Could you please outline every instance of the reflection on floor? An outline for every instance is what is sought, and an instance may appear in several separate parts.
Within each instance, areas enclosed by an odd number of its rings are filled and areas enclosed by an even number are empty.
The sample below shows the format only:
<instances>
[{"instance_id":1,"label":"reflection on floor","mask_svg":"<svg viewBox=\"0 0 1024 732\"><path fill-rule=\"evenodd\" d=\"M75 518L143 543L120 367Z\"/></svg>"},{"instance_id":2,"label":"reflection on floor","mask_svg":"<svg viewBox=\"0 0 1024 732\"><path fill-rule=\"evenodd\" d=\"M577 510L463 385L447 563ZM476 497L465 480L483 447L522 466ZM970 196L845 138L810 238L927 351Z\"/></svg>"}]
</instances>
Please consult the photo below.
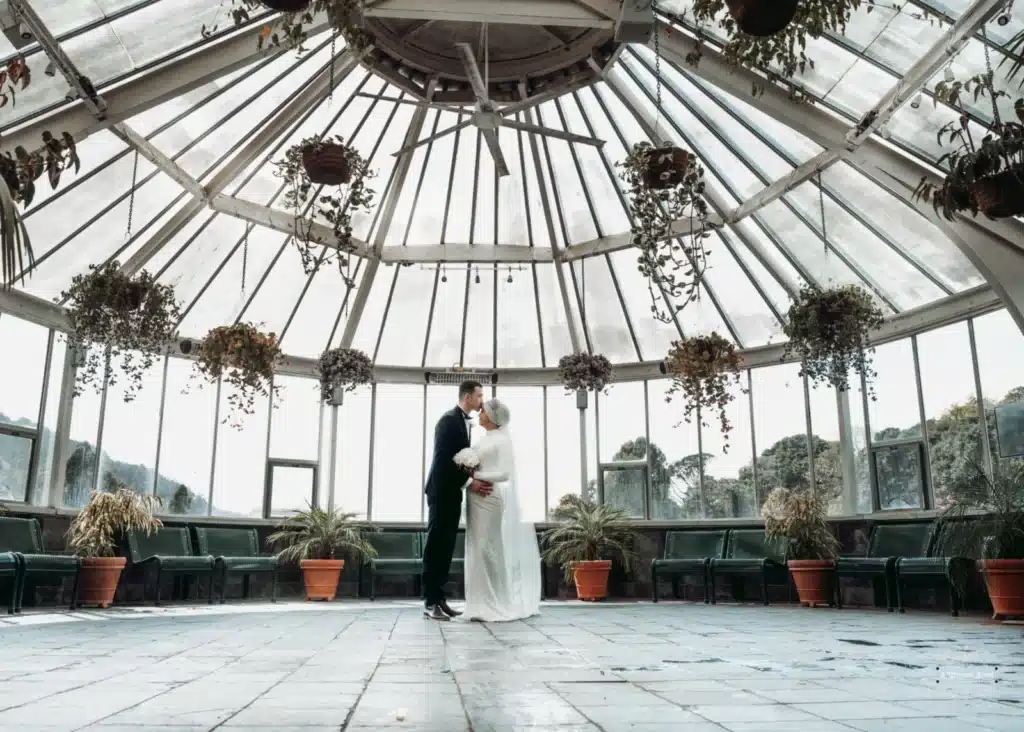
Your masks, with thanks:
<instances>
[{"instance_id":1,"label":"reflection on floor","mask_svg":"<svg viewBox=\"0 0 1024 732\"><path fill-rule=\"evenodd\" d=\"M689 604L545 604L542 615L525 622L500 625L428 622L412 602L346 602L329 605L304 604L200 606L0 617L0 730L61 730L191 732L252 730L502 732L525 729L580 732L639 730L701 732L839 732L889 730L943 732L1024 731L1024 636L1020 627L928 614L899 615L873 611Z\"/></svg>"}]
</instances>

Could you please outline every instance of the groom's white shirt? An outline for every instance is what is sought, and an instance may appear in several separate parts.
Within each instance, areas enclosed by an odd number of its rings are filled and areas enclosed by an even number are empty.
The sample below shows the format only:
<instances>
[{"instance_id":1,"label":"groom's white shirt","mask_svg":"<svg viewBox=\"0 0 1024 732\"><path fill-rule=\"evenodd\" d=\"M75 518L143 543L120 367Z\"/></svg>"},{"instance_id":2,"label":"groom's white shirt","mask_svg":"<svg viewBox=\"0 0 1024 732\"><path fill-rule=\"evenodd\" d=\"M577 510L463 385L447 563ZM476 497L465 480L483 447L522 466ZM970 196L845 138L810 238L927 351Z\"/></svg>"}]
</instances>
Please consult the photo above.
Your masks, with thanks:
<instances>
[{"instance_id":1,"label":"groom's white shirt","mask_svg":"<svg viewBox=\"0 0 1024 732\"><path fill-rule=\"evenodd\" d=\"M459 410L464 415L464 423L467 434L467 438L470 443L472 443L472 426L471 419L467 413L462 410L460 405ZM472 482L473 478L469 477L461 488L464 491L468 489Z\"/></svg>"}]
</instances>

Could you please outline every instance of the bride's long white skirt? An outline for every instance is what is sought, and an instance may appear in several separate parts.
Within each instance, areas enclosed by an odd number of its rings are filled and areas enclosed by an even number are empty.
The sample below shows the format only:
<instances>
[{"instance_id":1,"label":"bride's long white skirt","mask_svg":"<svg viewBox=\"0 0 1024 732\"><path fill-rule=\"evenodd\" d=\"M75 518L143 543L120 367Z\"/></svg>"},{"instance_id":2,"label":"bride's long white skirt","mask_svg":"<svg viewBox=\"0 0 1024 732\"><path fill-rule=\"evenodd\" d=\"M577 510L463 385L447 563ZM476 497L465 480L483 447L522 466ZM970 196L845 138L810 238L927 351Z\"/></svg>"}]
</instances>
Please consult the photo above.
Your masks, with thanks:
<instances>
[{"instance_id":1,"label":"bride's long white skirt","mask_svg":"<svg viewBox=\"0 0 1024 732\"><path fill-rule=\"evenodd\" d=\"M505 560L502 536L502 511L501 484L495 484L493 493L485 497L470 493L467 503L467 527L465 565L466 617L471 620L494 622L515 620L520 618L509 616L502 600L509 595L505 583L506 574L504 564Z\"/></svg>"}]
</instances>

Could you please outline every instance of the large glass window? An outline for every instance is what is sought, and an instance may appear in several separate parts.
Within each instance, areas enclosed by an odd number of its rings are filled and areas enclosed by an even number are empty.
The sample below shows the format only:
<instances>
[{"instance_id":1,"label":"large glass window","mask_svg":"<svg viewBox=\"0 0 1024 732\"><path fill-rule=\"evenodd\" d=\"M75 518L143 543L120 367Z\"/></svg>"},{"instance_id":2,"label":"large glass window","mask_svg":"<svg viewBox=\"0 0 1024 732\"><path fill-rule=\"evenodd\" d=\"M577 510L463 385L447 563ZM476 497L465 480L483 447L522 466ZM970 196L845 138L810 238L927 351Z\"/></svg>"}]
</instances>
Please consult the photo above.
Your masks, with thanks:
<instances>
[{"instance_id":1,"label":"large glass window","mask_svg":"<svg viewBox=\"0 0 1024 732\"><path fill-rule=\"evenodd\" d=\"M423 429L423 387L415 384L382 384L376 385L376 411L374 420L373 493L371 517L374 521L420 521L423 489L421 477L420 461L414 457L422 451Z\"/></svg>"},{"instance_id":2,"label":"large glass window","mask_svg":"<svg viewBox=\"0 0 1024 732\"><path fill-rule=\"evenodd\" d=\"M335 509L356 514L365 520L368 507L368 486L370 459L370 436L372 393L368 386L345 394L343 405L339 407L335 468L334 503Z\"/></svg>"},{"instance_id":3,"label":"large glass window","mask_svg":"<svg viewBox=\"0 0 1024 732\"><path fill-rule=\"evenodd\" d=\"M275 380L275 385L279 387L278 407L271 413L270 457L316 460L318 454L320 399L319 383L313 379L288 376L278 376Z\"/></svg>"},{"instance_id":4,"label":"large glass window","mask_svg":"<svg viewBox=\"0 0 1024 732\"><path fill-rule=\"evenodd\" d=\"M270 397L257 397L251 414L231 413L228 398L235 390L226 383L222 384L220 400L220 424L218 428L214 472L212 516L263 518L264 488L266 480L266 459Z\"/></svg>"},{"instance_id":5,"label":"large glass window","mask_svg":"<svg viewBox=\"0 0 1024 732\"><path fill-rule=\"evenodd\" d=\"M606 394L597 394L597 416L600 422L599 437L600 448L599 457L601 463L643 463L634 467L615 469L601 468L605 504L628 511L633 518L644 518L646 514L646 502L647 482L646 476L647 440L643 382L623 382L613 385Z\"/></svg>"},{"instance_id":6,"label":"large glass window","mask_svg":"<svg viewBox=\"0 0 1024 732\"><path fill-rule=\"evenodd\" d=\"M845 486L844 482L841 456L839 412L835 389L830 386L822 385L816 388L811 388L808 392L814 453L813 461L815 488L826 502L829 514L834 516L856 514L856 485Z\"/></svg>"},{"instance_id":7,"label":"large glass window","mask_svg":"<svg viewBox=\"0 0 1024 732\"><path fill-rule=\"evenodd\" d=\"M70 508L80 508L86 504L96 486L96 443L101 400L101 395L90 385L84 389L80 395L74 398L72 406L68 455L65 467L65 482L63 494L63 506Z\"/></svg>"},{"instance_id":8,"label":"large glass window","mask_svg":"<svg viewBox=\"0 0 1024 732\"><path fill-rule=\"evenodd\" d=\"M539 522L545 520L545 474L544 409L543 387L505 387L498 388L498 396L509 407L512 416L509 428L514 437L517 468L517 482L515 488L521 499L525 511L524 520Z\"/></svg>"},{"instance_id":9,"label":"large glass window","mask_svg":"<svg viewBox=\"0 0 1024 732\"><path fill-rule=\"evenodd\" d=\"M164 359L158 358L151 367L141 374L141 385L131 402L124 402L125 389L130 385L123 373L116 373L116 383L108 385L103 427L100 462L100 486L110 488L118 482L139 493L152 493L154 485L154 475L160 414L160 406L163 389Z\"/></svg>"},{"instance_id":10,"label":"large glass window","mask_svg":"<svg viewBox=\"0 0 1024 732\"><path fill-rule=\"evenodd\" d=\"M1024 378L1019 365L1024 362L1024 337L1010 315L1005 309L974 319L974 325L977 354L992 459L998 459L999 455L994 408L1020 402L1024 397Z\"/></svg>"},{"instance_id":11,"label":"large glass window","mask_svg":"<svg viewBox=\"0 0 1024 732\"><path fill-rule=\"evenodd\" d=\"M698 427L695 421L688 423L683 420L683 407L680 395L673 395L672 401L666 401L672 381L665 379L648 382L648 396L650 428L651 518L665 520L701 518L703 502L700 492L700 464Z\"/></svg>"},{"instance_id":12,"label":"large glass window","mask_svg":"<svg viewBox=\"0 0 1024 732\"><path fill-rule=\"evenodd\" d=\"M0 427L0 501L26 501L33 445L34 440L29 436L6 432Z\"/></svg>"},{"instance_id":13,"label":"large glass window","mask_svg":"<svg viewBox=\"0 0 1024 732\"><path fill-rule=\"evenodd\" d=\"M928 434L930 463L934 504L938 508L944 508L948 503L950 486L975 464L981 464L981 436L973 364L966 321L918 335L918 352Z\"/></svg>"},{"instance_id":14,"label":"large glass window","mask_svg":"<svg viewBox=\"0 0 1024 732\"><path fill-rule=\"evenodd\" d=\"M270 517L282 517L306 510L315 503L315 489L317 478L317 467L315 463L304 464L300 461L284 461L271 459L268 465L268 488L270 492Z\"/></svg>"},{"instance_id":15,"label":"large glass window","mask_svg":"<svg viewBox=\"0 0 1024 732\"><path fill-rule=\"evenodd\" d=\"M45 328L3 313L0 317L0 351L6 355L0 362L0 422L23 426L34 427L38 420L49 331Z\"/></svg>"},{"instance_id":16,"label":"large glass window","mask_svg":"<svg viewBox=\"0 0 1024 732\"><path fill-rule=\"evenodd\" d=\"M702 427L702 439L704 458L704 518L753 517L757 514L753 476L751 468L753 446L748 395L741 390L747 387L747 373L741 372L741 386L732 386L729 391L736 397L725 409L731 426L727 446L721 430L717 410L704 410L700 418L706 426Z\"/></svg>"},{"instance_id":17,"label":"large glass window","mask_svg":"<svg viewBox=\"0 0 1024 732\"><path fill-rule=\"evenodd\" d=\"M873 369L879 375L872 381L875 399L869 398L868 403L872 439L874 443L921 437L920 413L911 339L905 339L878 346L873 356Z\"/></svg>"},{"instance_id":18,"label":"large glass window","mask_svg":"<svg viewBox=\"0 0 1024 732\"><path fill-rule=\"evenodd\" d=\"M798 489L810 487L810 467L803 381L797 364L786 364L751 370L752 396L756 443L758 454L756 465L758 502L757 515L765 498L776 488ZM826 447L815 443L815 456Z\"/></svg>"},{"instance_id":19,"label":"large glass window","mask_svg":"<svg viewBox=\"0 0 1024 732\"><path fill-rule=\"evenodd\" d=\"M581 465L579 412L576 406L576 397L559 386L547 386L547 435L548 442L547 459L548 481L548 509L555 508L562 496L568 494L581 495Z\"/></svg>"},{"instance_id":20,"label":"large glass window","mask_svg":"<svg viewBox=\"0 0 1024 732\"><path fill-rule=\"evenodd\" d=\"M63 338L54 335L49 377L45 395L45 412L41 430L35 481L35 490L32 501L38 504L44 503L47 499L52 474L57 420L60 403L61 386L67 346Z\"/></svg>"},{"instance_id":21,"label":"large glass window","mask_svg":"<svg viewBox=\"0 0 1024 732\"><path fill-rule=\"evenodd\" d=\"M163 511L171 514L204 516L208 515L217 391L216 386L192 379L195 372L191 362L180 358L170 358L167 365L166 398L162 428L157 485L157 496L163 500ZM220 430L230 429L225 425L221 425Z\"/></svg>"}]
</instances>

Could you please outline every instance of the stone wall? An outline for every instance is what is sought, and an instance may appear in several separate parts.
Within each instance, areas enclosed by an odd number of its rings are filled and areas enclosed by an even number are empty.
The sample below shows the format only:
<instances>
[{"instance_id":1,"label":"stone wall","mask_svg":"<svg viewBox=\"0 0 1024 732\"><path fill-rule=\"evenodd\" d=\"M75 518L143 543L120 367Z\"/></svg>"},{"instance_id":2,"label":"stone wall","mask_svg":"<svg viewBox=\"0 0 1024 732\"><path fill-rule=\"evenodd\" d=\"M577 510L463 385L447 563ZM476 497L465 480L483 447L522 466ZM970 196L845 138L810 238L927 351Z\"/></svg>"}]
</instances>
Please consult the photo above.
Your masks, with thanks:
<instances>
[{"instance_id":1,"label":"stone wall","mask_svg":"<svg viewBox=\"0 0 1024 732\"><path fill-rule=\"evenodd\" d=\"M650 599L652 592L650 572L651 559L663 555L666 531L688 527L663 524L640 524L635 548L640 560L637 570L629 574L616 564L613 569L609 589L612 599ZM40 521L47 551L63 551L71 517L65 513L29 509L24 514L8 505L9 516L31 516ZM833 524L845 553L862 554L866 552L869 532L873 522L890 518L863 517L838 520ZM153 573L129 565L120 584L116 601L123 604L141 603L153 599ZM867 581L843 580L844 605L885 607L884 586L874 587ZM945 589L932 586L908 588L904 595L906 607L913 609L930 609L949 612L948 596ZM370 597L369 578L359 563L351 560L346 562L338 589L338 598ZM419 592L418 577L379 577L375 589L376 598L415 598ZM717 589L717 600L727 602L742 598L752 602L761 600L759 582L749 581L732 587L726 579ZM301 598L303 590L301 573L296 566L283 566L278 576L278 598L289 599ZM575 598L575 588L565 584L560 568L544 567L545 596L549 599ZM26 588L25 607L53 606L58 602L61 587L38 585ZM251 591L254 598L269 599L272 589L268 576L253 576ZM795 589L784 585L769 587L770 601L775 602L795 601ZM969 594L968 609L985 612L989 605L980 584ZM262 543L274 529L268 522L256 522L246 525L233 521L220 525L256 527ZM685 583L680 594L690 601L703 599L703 587ZM161 592L163 599L180 598L182 589L167 578ZM450 596L462 597L462 578L455 576L449 586ZM239 578L228 586L228 599L243 596ZM669 600L673 592L671 582L663 581L659 591L660 598ZM420 531L420 526L384 526L384 531ZM756 522L729 521L728 528L747 528L758 526ZM64 586L65 598L69 601L71 586ZM208 590L204 580L201 590L204 600ZM216 521L203 519L203 525L218 525ZM0 598L6 597L6 587L0 587ZM186 525L168 519L166 525ZM189 597L196 598L193 587Z\"/></svg>"}]
</instances>

